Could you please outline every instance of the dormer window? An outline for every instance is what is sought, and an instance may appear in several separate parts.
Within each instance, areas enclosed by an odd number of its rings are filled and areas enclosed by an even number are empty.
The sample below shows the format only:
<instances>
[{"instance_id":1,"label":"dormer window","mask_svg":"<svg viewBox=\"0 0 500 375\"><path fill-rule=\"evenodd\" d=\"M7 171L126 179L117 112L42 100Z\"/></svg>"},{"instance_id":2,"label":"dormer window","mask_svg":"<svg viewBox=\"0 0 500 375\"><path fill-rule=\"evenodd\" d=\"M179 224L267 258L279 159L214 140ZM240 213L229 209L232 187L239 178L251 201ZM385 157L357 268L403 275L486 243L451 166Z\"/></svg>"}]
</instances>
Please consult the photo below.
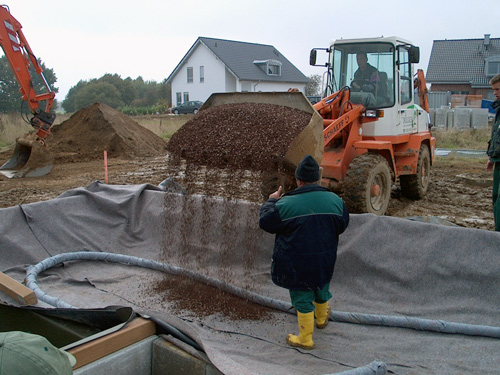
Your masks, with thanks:
<instances>
[{"instance_id":1,"label":"dormer window","mask_svg":"<svg viewBox=\"0 0 500 375\"><path fill-rule=\"evenodd\" d=\"M281 76L281 68L282 64L280 61L272 59L267 59L269 60L255 60L253 63L255 64L268 75L271 76Z\"/></svg>"},{"instance_id":2,"label":"dormer window","mask_svg":"<svg viewBox=\"0 0 500 375\"><path fill-rule=\"evenodd\" d=\"M485 69L485 73L487 77L492 77L498 74L500 74L500 55L496 55L490 57L486 59Z\"/></svg>"}]
</instances>

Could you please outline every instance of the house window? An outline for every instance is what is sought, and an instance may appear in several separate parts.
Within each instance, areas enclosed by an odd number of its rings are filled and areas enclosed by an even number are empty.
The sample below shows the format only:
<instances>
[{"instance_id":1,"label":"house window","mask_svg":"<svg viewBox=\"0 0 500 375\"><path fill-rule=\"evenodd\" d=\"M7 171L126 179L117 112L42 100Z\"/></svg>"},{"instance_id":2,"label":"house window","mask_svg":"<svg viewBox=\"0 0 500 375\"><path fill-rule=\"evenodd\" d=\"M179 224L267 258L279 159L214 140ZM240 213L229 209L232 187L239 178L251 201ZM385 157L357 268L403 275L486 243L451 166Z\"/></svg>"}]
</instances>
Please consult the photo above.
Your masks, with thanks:
<instances>
[{"instance_id":1,"label":"house window","mask_svg":"<svg viewBox=\"0 0 500 375\"><path fill-rule=\"evenodd\" d=\"M176 92L176 105L180 105L182 102L182 93L180 92Z\"/></svg>"},{"instance_id":2,"label":"house window","mask_svg":"<svg viewBox=\"0 0 500 375\"><path fill-rule=\"evenodd\" d=\"M280 76L281 74L281 65L273 64L268 64L267 68L268 70L268 75L273 75Z\"/></svg>"},{"instance_id":3,"label":"house window","mask_svg":"<svg viewBox=\"0 0 500 375\"><path fill-rule=\"evenodd\" d=\"M184 103L185 103L189 101L189 92L185 92L183 93Z\"/></svg>"},{"instance_id":4,"label":"house window","mask_svg":"<svg viewBox=\"0 0 500 375\"><path fill-rule=\"evenodd\" d=\"M187 70L187 83L193 83L193 67L188 67Z\"/></svg>"},{"instance_id":5,"label":"house window","mask_svg":"<svg viewBox=\"0 0 500 375\"><path fill-rule=\"evenodd\" d=\"M281 76L281 68L282 64L280 61L272 59L267 59L269 60L254 60L254 64L256 64L260 69L264 71L266 75L275 76Z\"/></svg>"},{"instance_id":6,"label":"house window","mask_svg":"<svg viewBox=\"0 0 500 375\"><path fill-rule=\"evenodd\" d=\"M500 56L496 55L498 56L493 56L486 59L486 64L485 68L486 76L488 77L492 77L498 74L500 74Z\"/></svg>"},{"instance_id":7,"label":"house window","mask_svg":"<svg viewBox=\"0 0 500 375\"><path fill-rule=\"evenodd\" d=\"M200 66L200 83L203 83L204 81L204 66Z\"/></svg>"}]
</instances>

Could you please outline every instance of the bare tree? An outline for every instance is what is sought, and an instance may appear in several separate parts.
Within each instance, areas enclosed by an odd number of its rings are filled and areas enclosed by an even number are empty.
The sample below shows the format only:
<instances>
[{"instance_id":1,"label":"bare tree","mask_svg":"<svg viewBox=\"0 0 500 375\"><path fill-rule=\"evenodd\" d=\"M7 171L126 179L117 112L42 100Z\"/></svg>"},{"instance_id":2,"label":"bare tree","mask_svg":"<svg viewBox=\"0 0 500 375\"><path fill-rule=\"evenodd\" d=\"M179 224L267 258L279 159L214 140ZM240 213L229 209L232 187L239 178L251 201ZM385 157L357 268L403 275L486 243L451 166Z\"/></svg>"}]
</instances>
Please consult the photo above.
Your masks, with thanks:
<instances>
[{"instance_id":1,"label":"bare tree","mask_svg":"<svg viewBox=\"0 0 500 375\"><path fill-rule=\"evenodd\" d=\"M305 95L308 96L321 96L321 75L315 74L308 76L309 80L305 88Z\"/></svg>"}]
</instances>

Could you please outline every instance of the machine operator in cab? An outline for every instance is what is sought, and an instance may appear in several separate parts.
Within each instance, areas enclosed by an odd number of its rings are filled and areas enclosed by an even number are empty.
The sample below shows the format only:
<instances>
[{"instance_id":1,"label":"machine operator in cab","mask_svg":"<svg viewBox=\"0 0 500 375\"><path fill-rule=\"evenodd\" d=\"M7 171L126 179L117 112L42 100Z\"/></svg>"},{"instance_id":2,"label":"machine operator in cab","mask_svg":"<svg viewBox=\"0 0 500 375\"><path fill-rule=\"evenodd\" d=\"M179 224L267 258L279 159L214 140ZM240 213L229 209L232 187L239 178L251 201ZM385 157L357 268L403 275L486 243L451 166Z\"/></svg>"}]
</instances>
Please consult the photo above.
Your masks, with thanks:
<instances>
[{"instance_id":1,"label":"machine operator in cab","mask_svg":"<svg viewBox=\"0 0 500 375\"><path fill-rule=\"evenodd\" d=\"M356 91L361 91L373 93L377 90L378 85L380 81L378 70L374 67L368 63L367 53L363 52L359 52L356 57L358 66L358 68L354 74L354 78L351 84L352 88Z\"/></svg>"}]
</instances>

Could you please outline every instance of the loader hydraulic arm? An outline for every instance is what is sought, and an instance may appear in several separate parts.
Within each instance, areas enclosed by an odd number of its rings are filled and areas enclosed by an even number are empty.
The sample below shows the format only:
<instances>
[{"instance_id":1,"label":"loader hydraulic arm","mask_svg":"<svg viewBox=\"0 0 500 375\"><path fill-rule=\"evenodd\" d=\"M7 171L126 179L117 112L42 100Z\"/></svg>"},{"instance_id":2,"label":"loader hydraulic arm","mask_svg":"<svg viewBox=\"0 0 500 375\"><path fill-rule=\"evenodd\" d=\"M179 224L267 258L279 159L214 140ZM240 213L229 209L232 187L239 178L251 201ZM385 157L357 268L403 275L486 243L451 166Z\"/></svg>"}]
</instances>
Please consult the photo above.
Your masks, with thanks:
<instances>
[{"instance_id":1,"label":"loader hydraulic arm","mask_svg":"<svg viewBox=\"0 0 500 375\"><path fill-rule=\"evenodd\" d=\"M338 137L339 133L344 129L351 126L365 111L364 105L354 104L350 101L350 91L348 88L344 88L314 104L314 108L322 115L324 127L323 136L323 140L324 146L327 146L333 139Z\"/></svg>"},{"instance_id":2,"label":"loader hydraulic arm","mask_svg":"<svg viewBox=\"0 0 500 375\"><path fill-rule=\"evenodd\" d=\"M417 71L416 77L414 80L414 89L418 89L418 94L420 105L425 111L429 113L428 90L427 88L425 76L423 70L419 69Z\"/></svg>"},{"instance_id":3,"label":"loader hydraulic arm","mask_svg":"<svg viewBox=\"0 0 500 375\"><path fill-rule=\"evenodd\" d=\"M329 144L343 129L353 124L355 120L360 118L360 117L364 111L364 106L356 105L349 111L345 113L337 119L330 122L325 128L323 134L323 141L325 146Z\"/></svg>"},{"instance_id":4,"label":"loader hydraulic arm","mask_svg":"<svg viewBox=\"0 0 500 375\"><path fill-rule=\"evenodd\" d=\"M50 130L55 119L55 115L52 110L55 95L43 74L43 70L31 49L22 31L22 26L10 13L9 8L5 5L0 5L0 44L10 65L20 87L20 91L23 101L26 101L33 116L30 120L30 124L36 129L38 138L42 140L50 134ZM45 93L37 94L35 90L29 68L30 64L34 67L35 71L41 78L45 87ZM45 108L41 109L42 102L45 102Z\"/></svg>"}]
</instances>

